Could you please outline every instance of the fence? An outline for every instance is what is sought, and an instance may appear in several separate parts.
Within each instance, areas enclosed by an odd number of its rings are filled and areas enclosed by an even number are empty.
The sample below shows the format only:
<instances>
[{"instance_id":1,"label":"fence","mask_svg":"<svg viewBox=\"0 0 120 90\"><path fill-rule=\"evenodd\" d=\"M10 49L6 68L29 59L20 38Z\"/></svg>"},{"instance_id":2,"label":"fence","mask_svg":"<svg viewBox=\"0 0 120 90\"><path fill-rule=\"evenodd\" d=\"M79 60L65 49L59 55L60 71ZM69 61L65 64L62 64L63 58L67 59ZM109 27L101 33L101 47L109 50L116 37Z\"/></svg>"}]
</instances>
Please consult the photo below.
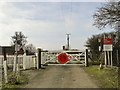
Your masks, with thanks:
<instances>
[{"instance_id":1,"label":"fence","mask_svg":"<svg viewBox=\"0 0 120 90\"><path fill-rule=\"evenodd\" d=\"M35 55L25 56L27 55L18 55L18 62L21 68L25 69L29 69L34 67L35 69L36 65L36 59ZM7 64L8 68L13 68L14 60L15 56L13 55L7 55ZM4 57L1 55L0 58L0 66L4 65L3 64Z\"/></svg>"},{"instance_id":2,"label":"fence","mask_svg":"<svg viewBox=\"0 0 120 90\"><path fill-rule=\"evenodd\" d=\"M32 55L34 56L30 55L32 56L23 56L23 69L26 70L24 69L36 68L37 67L37 63L36 56Z\"/></svg>"}]
</instances>

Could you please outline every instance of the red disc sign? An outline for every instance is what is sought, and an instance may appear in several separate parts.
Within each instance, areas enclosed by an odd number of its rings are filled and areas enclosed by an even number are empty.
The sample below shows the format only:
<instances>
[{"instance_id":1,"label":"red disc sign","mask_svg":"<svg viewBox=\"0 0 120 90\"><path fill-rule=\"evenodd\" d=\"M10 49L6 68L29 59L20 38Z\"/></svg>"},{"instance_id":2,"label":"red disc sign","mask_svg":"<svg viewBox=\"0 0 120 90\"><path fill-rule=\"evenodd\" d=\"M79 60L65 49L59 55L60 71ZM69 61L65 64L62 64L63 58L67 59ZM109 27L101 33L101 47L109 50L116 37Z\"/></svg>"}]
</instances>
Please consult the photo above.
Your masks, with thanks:
<instances>
[{"instance_id":1,"label":"red disc sign","mask_svg":"<svg viewBox=\"0 0 120 90\"><path fill-rule=\"evenodd\" d=\"M62 53L58 55L58 62L62 64L65 64L68 60L68 56L64 53Z\"/></svg>"},{"instance_id":2,"label":"red disc sign","mask_svg":"<svg viewBox=\"0 0 120 90\"><path fill-rule=\"evenodd\" d=\"M106 45L112 45L112 39L110 38L104 38L103 40L103 44Z\"/></svg>"}]
</instances>

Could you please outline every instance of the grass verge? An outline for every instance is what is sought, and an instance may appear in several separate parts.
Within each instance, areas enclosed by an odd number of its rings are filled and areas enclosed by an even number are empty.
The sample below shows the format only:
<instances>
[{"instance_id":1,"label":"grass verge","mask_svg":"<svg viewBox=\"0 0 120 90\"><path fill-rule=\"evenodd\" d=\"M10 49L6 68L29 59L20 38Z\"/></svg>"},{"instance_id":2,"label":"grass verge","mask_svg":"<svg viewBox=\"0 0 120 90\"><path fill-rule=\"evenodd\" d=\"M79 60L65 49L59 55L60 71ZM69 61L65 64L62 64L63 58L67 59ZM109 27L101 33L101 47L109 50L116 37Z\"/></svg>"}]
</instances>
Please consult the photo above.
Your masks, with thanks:
<instances>
[{"instance_id":1,"label":"grass verge","mask_svg":"<svg viewBox=\"0 0 120 90\"><path fill-rule=\"evenodd\" d=\"M100 70L98 65L93 65L95 66L83 67L86 72L92 76L97 80L98 80L99 84L100 84L101 88L119 88L120 90L119 84L118 86L118 81L119 79L120 80L119 78L118 80L118 72L118 68L115 67L111 69L110 67L104 68Z\"/></svg>"},{"instance_id":2,"label":"grass verge","mask_svg":"<svg viewBox=\"0 0 120 90\"><path fill-rule=\"evenodd\" d=\"M20 88L21 85L23 85L28 82L27 76L22 73L21 72L21 77L20 75L18 79L17 76L18 75L16 75L12 73L8 75L8 83L6 85L3 79L2 89L5 90L9 89L9 88L13 89L11 88Z\"/></svg>"}]
</instances>

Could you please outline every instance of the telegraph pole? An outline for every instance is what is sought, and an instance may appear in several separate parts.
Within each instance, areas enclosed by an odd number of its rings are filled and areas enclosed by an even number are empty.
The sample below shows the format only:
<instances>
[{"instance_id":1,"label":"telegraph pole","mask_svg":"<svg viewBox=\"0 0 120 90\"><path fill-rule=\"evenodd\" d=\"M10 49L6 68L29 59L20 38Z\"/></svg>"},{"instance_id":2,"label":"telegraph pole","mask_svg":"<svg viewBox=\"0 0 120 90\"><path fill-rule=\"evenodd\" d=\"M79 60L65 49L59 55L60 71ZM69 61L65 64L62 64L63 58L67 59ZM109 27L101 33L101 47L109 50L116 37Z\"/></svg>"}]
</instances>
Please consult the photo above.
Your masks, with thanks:
<instances>
[{"instance_id":1,"label":"telegraph pole","mask_svg":"<svg viewBox=\"0 0 120 90\"><path fill-rule=\"evenodd\" d=\"M70 34L66 34L67 36L67 48L69 51L69 44L70 46L69 41L69 35L72 35Z\"/></svg>"}]
</instances>

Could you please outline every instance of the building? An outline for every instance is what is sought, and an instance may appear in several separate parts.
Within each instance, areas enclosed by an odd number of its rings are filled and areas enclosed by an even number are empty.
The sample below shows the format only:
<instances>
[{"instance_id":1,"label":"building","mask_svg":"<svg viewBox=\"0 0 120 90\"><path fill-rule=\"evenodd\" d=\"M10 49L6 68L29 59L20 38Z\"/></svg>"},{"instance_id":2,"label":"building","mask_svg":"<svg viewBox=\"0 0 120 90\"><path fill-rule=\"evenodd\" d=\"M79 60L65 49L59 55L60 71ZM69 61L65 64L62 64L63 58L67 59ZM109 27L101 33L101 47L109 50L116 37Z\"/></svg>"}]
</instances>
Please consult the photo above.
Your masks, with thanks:
<instances>
[{"instance_id":1,"label":"building","mask_svg":"<svg viewBox=\"0 0 120 90\"><path fill-rule=\"evenodd\" d=\"M0 55L4 55L4 49L6 54L7 55L14 55L15 53L15 47L13 46L0 46ZM18 52L18 54L23 55L24 54L24 50L21 48Z\"/></svg>"}]
</instances>

